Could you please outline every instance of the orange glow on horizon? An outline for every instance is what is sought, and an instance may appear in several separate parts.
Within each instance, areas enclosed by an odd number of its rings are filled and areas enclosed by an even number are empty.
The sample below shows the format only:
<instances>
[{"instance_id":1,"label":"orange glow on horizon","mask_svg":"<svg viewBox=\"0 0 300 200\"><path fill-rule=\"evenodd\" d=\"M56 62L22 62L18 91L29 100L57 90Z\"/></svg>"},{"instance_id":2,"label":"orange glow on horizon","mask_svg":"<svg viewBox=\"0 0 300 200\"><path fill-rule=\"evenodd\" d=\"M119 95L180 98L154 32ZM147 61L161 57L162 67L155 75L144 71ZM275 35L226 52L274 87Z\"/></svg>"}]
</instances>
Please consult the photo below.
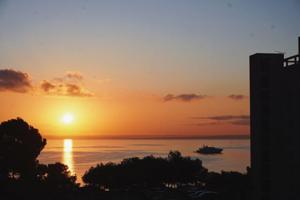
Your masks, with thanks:
<instances>
[{"instance_id":1,"label":"orange glow on horizon","mask_svg":"<svg viewBox=\"0 0 300 200\"><path fill-rule=\"evenodd\" d=\"M225 123L201 125L201 119L193 119L193 117L204 117L224 115L247 115L249 112L248 106L249 100L234 101L224 97L213 97L193 102L163 102L158 99L152 98L144 99L137 96L128 97L126 100L117 98L106 100L99 98L50 97L44 96L32 96L24 94L8 93L1 99L4 105L0 117L1 121L17 117L21 117L40 130L43 136L47 138L77 138L111 136L115 137L120 136L132 135L147 136L152 135L156 136L169 135L190 136L224 135L228 134L233 135L249 134L249 126L244 126ZM61 120L65 118L67 124ZM23 101L17 101L22 97ZM33 101L35 106L31 105ZM13 107L8 105L14 105Z\"/></svg>"}]
</instances>

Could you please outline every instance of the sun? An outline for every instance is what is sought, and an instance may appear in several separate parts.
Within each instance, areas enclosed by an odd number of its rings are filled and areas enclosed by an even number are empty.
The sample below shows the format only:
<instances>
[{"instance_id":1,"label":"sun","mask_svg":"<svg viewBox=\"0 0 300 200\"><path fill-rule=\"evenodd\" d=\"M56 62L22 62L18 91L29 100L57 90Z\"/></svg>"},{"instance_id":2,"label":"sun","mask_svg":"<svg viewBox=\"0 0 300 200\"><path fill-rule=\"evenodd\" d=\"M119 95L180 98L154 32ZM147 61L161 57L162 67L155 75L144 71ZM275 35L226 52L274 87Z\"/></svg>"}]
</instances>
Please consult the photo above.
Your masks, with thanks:
<instances>
[{"instance_id":1,"label":"sun","mask_svg":"<svg viewBox=\"0 0 300 200\"><path fill-rule=\"evenodd\" d=\"M71 113L67 113L63 115L62 118L62 122L65 124L71 124L74 120L74 115Z\"/></svg>"}]
</instances>

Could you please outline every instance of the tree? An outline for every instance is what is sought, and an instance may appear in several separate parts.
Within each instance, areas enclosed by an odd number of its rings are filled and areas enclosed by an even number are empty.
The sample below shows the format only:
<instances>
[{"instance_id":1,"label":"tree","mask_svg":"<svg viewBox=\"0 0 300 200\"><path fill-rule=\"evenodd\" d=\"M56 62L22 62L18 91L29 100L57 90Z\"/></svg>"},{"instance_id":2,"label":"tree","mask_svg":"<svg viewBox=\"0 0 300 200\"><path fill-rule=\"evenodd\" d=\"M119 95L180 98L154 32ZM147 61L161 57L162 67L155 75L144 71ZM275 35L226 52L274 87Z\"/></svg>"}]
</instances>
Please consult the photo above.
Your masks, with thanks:
<instances>
[{"instance_id":1,"label":"tree","mask_svg":"<svg viewBox=\"0 0 300 200\"><path fill-rule=\"evenodd\" d=\"M168 175L167 180L170 183L176 184L185 183L194 183L198 181L207 173L207 169L202 165L202 161L198 159L193 159L190 157L183 157L179 151L170 151L167 158L169 164L169 168L167 172Z\"/></svg>"},{"instance_id":2,"label":"tree","mask_svg":"<svg viewBox=\"0 0 300 200\"><path fill-rule=\"evenodd\" d=\"M76 180L76 176L71 175L70 170L69 172L68 166L57 162L57 163L45 165L41 165L39 169L40 174L42 178L40 179L42 183L45 183L49 188L64 189L71 189L77 187Z\"/></svg>"},{"instance_id":3,"label":"tree","mask_svg":"<svg viewBox=\"0 0 300 200\"><path fill-rule=\"evenodd\" d=\"M174 184L195 183L208 171L202 165L201 159L192 159L189 157L183 157L179 151L171 151L167 158L156 157L152 156L147 156L143 158L138 158L136 157L124 159L121 163L114 163L100 164L95 167L91 167L83 176L83 180L87 185L95 187L114 189L127 188L137 188L158 187L163 186L166 184Z\"/></svg>"},{"instance_id":4,"label":"tree","mask_svg":"<svg viewBox=\"0 0 300 200\"><path fill-rule=\"evenodd\" d=\"M14 178L15 176L24 179L28 178L32 178L36 168L37 163L36 159L46 144L46 139L42 138L41 133L40 135L39 130L28 124L27 122L20 118L10 119L12 120L5 121L0 124L0 174L5 177L10 177Z\"/></svg>"}]
</instances>

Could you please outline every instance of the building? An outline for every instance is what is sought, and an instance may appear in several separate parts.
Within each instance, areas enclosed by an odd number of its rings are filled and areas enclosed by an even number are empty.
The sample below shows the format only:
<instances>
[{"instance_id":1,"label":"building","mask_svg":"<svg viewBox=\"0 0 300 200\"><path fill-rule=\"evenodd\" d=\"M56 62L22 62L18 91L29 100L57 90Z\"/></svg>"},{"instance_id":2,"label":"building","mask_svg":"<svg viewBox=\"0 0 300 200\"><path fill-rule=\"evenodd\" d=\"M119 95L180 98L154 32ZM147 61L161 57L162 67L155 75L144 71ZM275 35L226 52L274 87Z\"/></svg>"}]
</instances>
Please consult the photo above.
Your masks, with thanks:
<instances>
[{"instance_id":1,"label":"building","mask_svg":"<svg viewBox=\"0 0 300 200\"><path fill-rule=\"evenodd\" d=\"M255 54L250 56L250 103L251 125L251 169L253 184L253 200L271 200L300 199L300 54L300 36L298 42L299 51L297 55L285 59L283 54Z\"/></svg>"}]
</instances>

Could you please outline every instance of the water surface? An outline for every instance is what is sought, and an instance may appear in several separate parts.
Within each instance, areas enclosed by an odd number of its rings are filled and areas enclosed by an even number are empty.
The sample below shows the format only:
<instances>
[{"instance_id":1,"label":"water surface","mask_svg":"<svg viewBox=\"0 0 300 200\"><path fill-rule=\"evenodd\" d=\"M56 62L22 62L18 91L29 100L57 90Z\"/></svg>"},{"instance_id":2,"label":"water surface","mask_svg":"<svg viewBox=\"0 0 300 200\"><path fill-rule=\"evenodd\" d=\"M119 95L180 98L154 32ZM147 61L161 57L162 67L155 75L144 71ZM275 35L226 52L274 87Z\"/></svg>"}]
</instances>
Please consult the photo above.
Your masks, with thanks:
<instances>
[{"instance_id":1,"label":"water surface","mask_svg":"<svg viewBox=\"0 0 300 200\"><path fill-rule=\"evenodd\" d=\"M39 157L40 162L45 164L57 162L61 162L68 165L72 173L76 174L80 183L81 181L81 177L90 167L102 162L120 162L122 159L130 157L141 157L151 155L165 157L170 150L178 150L185 156L190 156L193 158L198 158L203 161L203 165L211 171L219 171L223 170L228 171L234 171L245 172L250 162L250 140L219 140L213 139L209 140L203 139L153 139L127 139L78 140L64 139L66 140L48 140L45 148ZM216 155L201 155L194 152L197 148L205 144L206 145L224 148L223 153Z\"/></svg>"}]
</instances>

